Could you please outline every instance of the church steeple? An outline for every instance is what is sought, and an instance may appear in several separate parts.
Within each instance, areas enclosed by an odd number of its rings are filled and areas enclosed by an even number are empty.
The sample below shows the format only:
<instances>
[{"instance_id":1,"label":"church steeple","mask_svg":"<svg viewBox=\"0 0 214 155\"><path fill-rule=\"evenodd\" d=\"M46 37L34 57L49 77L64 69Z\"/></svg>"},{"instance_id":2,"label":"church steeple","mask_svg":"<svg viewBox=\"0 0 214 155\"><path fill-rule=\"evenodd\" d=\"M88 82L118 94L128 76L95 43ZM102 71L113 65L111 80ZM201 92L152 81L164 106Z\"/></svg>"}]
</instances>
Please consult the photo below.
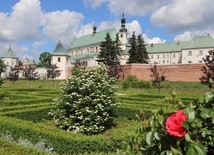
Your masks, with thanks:
<instances>
[{"instance_id":1,"label":"church steeple","mask_svg":"<svg viewBox=\"0 0 214 155\"><path fill-rule=\"evenodd\" d=\"M121 21L121 25L120 32L127 32L127 30L125 26L126 24L126 20L124 14L124 12L123 12Z\"/></svg>"}]
</instances>

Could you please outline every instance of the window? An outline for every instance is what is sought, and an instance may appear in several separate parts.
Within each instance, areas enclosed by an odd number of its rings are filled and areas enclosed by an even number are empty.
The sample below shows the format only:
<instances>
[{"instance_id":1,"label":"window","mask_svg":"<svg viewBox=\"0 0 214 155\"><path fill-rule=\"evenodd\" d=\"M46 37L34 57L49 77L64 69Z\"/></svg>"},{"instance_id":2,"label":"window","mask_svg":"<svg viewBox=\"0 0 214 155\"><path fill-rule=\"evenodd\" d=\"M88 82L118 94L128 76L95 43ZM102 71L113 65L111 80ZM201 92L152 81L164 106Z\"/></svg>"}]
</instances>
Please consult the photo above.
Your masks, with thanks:
<instances>
[{"instance_id":1,"label":"window","mask_svg":"<svg viewBox=\"0 0 214 155\"><path fill-rule=\"evenodd\" d=\"M153 55L151 55L151 59L153 59Z\"/></svg>"},{"instance_id":2,"label":"window","mask_svg":"<svg viewBox=\"0 0 214 155\"><path fill-rule=\"evenodd\" d=\"M188 56L192 56L192 51L188 51Z\"/></svg>"},{"instance_id":3,"label":"window","mask_svg":"<svg viewBox=\"0 0 214 155\"><path fill-rule=\"evenodd\" d=\"M122 38L123 36L121 33L120 37Z\"/></svg>"},{"instance_id":4,"label":"window","mask_svg":"<svg viewBox=\"0 0 214 155\"><path fill-rule=\"evenodd\" d=\"M163 63L165 63L165 60L163 60Z\"/></svg>"},{"instance_id":5,"label":"window","mask_svg":"<svg viewBox=\"0 0 214 155\"><path fill-rule=\"evenodd\" d=\"M98 51L98 47L96 47L96 54Z\"/></svg>"},{"instance_id":6,"label":"window","mask_svg":"<svg viewBox=\"0 0 214 155\"><path fill-rule=\"evenodd\" d=\"M163 54L163 58L165 58L165 54Z\"/></svg>"},{"instance_id":7,"label":"window","mask_svg":"<svg viewBox=\"0 0 214 155\"><path fill-rule=\"evenodd\" d=\"M59 56L58 58L58 62L61 62L61 58Z\"/></svg>"},{"instance_id":8,"label":"window","mask_svg":"<svg viewBox=\"0 0 214 155\"><path fill-rule=\"evenodd\" d=\"M199 60L199 63L202 63L202 60Z\"/></svg>"},{"instance_id":9,"label":"window","mask_svg":"<svg viewBox=\"0 0 214 155\"><path fill-rule=\"evenodd\" d=\"M188 63L192 63L192 61L188 61Z\"/></svg>"},{"instance_id":10,"label":"window","mask_svg":"<svg viewBox=\"0 0 214 155\"><path fill-rule=\"evenodd\" d=\"M169 63L169 60L167 60L167 63Z\"/></svg>"},{"instance_id":11,"label":"window","mask_svg":"<svg viewBox=\"0 0 214 155\"><path fill-rule=\"evenodd\" d=\"M201 49L199 52L199 55L203 55L203 51Z\"/></svg>"},{"instance_id":12,"label":"window","mask_svg":"<svg viewBox=\"0 0 214 155\"><path fill-rule=\"evenodd\" d=\"M159 59L159 55L157 55L157 59Z\"/></svg>"},{"instance_id":13,"label":"window","mask_svg":"<svg viewBox=\"0 0 214 155\"><path fill-rule=\"evenodd\" d=\"M89 48L87 48L87 53L89 53Z\"/></svg>"},{"instance_id":14,"label":"window","mask_svg":"<svg viewBox=\"0 0 214 155\"><path fill-rule=\"evenodd\" d=\"M169 58L169 54L167 54L167 58Z\"/></svg>"},{"instance_id":15,"label":"window","mask_svg":"<svg viewBox=\"0 0 214 155\"><path fill-rule=\"evenodd\" d=\"M172 57L175 58L176 58L176 54L173 54Z\"/></svg>"}]
</instances>

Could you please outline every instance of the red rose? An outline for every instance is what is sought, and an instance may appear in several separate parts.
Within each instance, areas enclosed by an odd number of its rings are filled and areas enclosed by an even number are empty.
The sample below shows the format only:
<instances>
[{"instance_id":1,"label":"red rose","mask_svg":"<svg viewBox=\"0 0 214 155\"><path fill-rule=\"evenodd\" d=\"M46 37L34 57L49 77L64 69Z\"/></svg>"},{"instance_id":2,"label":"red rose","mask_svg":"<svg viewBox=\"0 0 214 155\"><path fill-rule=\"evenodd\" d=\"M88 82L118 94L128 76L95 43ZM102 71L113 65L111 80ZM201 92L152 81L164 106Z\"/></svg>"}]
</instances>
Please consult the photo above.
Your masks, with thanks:
<instances>
[{"instance_id":1,"label":"red rose","mask_svg":"<svg viewBox=\"0 0 214 155\"><path fill-rule=\"evenodd\" d=\"M166 121L166 128L168 133L173 136L178 137L182 137L186 134L187 130L182 126L184 121L188 120L187 119L187 118L184 112L182 111L184 110L178 110L177 112L169 116Z\"/></svg>"}]
</instances>

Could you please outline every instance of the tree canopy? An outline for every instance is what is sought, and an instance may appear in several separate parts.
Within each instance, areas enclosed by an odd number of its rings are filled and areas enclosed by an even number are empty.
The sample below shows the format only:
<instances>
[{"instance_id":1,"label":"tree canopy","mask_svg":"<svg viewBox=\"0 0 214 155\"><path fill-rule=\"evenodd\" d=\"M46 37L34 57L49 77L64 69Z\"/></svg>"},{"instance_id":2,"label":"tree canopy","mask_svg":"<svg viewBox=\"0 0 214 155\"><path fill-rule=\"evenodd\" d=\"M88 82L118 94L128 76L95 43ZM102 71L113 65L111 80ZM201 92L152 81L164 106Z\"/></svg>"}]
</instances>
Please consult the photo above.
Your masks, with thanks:
<instances>
[{"instance_id":1,"label":"tree canopy","mask_svg":"<svg viewBox=\"0 0 214 155\"><path fill-rule=\"evenodd\" d=\"M0 76L2 72L3 74L5 67L6 69L6 66L2 60L0 58Z\"/></svg>"},{"instance_id":2,"label":"tree canopy","mask_svg":"<svg viewBox=\"0 0 214 155\"><path fill-rule=\"evenodd\" d=\"M107 69L108 75L111 77L116 77L114 78L118 79L121 71L120 57L121 51L119 38L117 33L115 41L112 40L110 34L108 33L107 32L104 43L103 41L100 46L101 50L98 55L98 59L97 60L100 65L104 65Z\"/></svg>"},{"instance_id":3,"label":"tree canopy","mask_svg":"<svg viewBox=\"0 0 214 155\"><path fill-rule=\"evenodd\" d=\"M39 58L40 62L39 61L38 66L43 67L48 67L50 65L51 61L51 54L50 53L46 51L46 52L41 53Z\"/></svg>"},{"instance_id":4,"label":"tree canopy","mask_svg":"<svg viewBox=\"0 0 214 155\"><path fill-rule=\"evenodd\" d=\"M145 63L147 64L149 59L147 49L146 51L146 46L141 34L136 37L135 33L134 31L131 38L129 38L129 43L131 46L130 50L128 51L129 55L128 63Z\"/></svg>"},{"instance_id":5,"label":"tree canopy","mask_svg":"<svg viewBox=\"0 0 214 155\"><path fill-rule=\"evenodd\" d=\"M214 88L214 50L210 50L209 52L208 50L209 55L205 55L207 56L203 59L205 63L205 65L202 69L203 73L202 77L200 79L202 84L208 85L209 88Z\"/></svg>"}]
</instances>

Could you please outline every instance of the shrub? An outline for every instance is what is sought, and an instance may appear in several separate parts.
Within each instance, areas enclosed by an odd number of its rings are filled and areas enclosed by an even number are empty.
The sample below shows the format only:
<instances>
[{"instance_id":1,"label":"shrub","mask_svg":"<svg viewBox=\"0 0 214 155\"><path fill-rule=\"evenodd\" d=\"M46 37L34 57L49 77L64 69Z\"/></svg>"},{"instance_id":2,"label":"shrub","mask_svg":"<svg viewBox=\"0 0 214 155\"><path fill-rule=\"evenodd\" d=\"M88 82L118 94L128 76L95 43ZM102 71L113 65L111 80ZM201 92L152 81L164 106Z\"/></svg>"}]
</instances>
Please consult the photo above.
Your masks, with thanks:
<instances>
[{"instance_id":1,"label":"shrub","mask_svg":"<svg viewBox=\"0 0 214 155\"><path fill-rule=\"evenodd\" d=\"M214 93L208 93L205 95L196 102L186 106L181 103L179 105L171 104L166 107L160 109L156 111L148 121L143 121L142 126L133 137L131 137L126 147L126 152L130 154L148 154L152 155L161 154L175 154L180 155L184 154L188 155L197 154L204 155L208 154L209 155L213 154L214 150L214 139L213 141L214 133L214 112L213 108L214 100Z\"/></svg>"},{"instance_id":2,"label":"shrub","mask_svg":"<svg viewBox=\"0 0 214 155\"><path fill-rule=\"evenodd\" d=\"M126 80L123 81L122 85L123 89L127 89L131 87L134 88L151 88L151 86L152 86L150 81L145 81L141 80L139 81L136 76L128 76Z\"/></svg>"},{"instance_id":3,"label":"shrub","mask_svg":"<svg viewBox=\"0 0 214 155\"><path fill-rule=\"evenodd\" d=\"M92 70L88 70L80 69L80 71L75 74L64 82L61 87L62 91L60 97L56 99L56 108L52 109L49 115L52 115L55 122L58 127L68 131L72 131L78 133L82 133L90 135L93 134L97 134L103 132L107 128L113 126L113 121L114 111L117 105L113 96L115 95L116 89L111 85L114 81L111 77L109 80L108 76L103 69Z\"/></svg>"}]
</instances>

